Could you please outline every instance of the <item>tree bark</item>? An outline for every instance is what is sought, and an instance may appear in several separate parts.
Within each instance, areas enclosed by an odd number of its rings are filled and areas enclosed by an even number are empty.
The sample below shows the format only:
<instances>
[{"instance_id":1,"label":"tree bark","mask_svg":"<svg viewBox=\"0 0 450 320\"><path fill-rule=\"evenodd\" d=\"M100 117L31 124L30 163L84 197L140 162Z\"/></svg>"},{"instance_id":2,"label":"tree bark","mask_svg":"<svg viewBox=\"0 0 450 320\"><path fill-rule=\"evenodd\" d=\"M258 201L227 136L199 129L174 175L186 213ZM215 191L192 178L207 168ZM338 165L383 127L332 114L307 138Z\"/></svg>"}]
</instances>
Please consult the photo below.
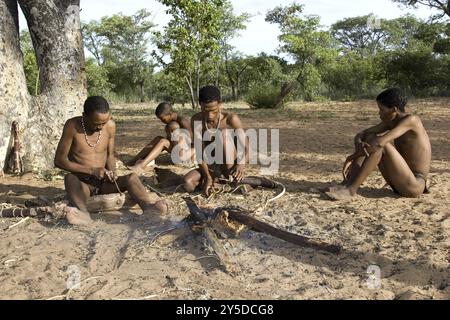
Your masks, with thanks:
<instances>
[{"instance_id":1,"label":"tree bark","mask_svg":"<svg viewBox=\"0 0 450 320\"><path fill-rule=\"evenodd\" d=\"M0 69L2 76L0 80L0 110L6 111L0 114L0 165L3 169L10 138L9 131L13 120L17 121L22 129L21 134L23 158L25 170L53 168L54 153L66 120L81 113L81 107L86 97L86 79L84 69L84 58L79 15L79 0L18 0L27 21L34 48L39 69L39 78L41 86L41 92L39 96L31 97L27 89L19 40L18 9L16 0L0 0L0 13L2 20L0 28Z\"/></svg>"},{"instance_id":2,"label":"tree bark","mask_svg":"<svg viewBox=\"0 0 450 320\"><path fill-rule=\"evenodd\" d=\"M292 92L295 86L295 83L293 82L286 82L285 84L284 82L280 91L279 95L278 95L274 105L274 108L279 108L283 102L286 97Z\"/></svg>"},{"instance_id":3,"label":"tree bark","mask_svg":"<svg viewBox=\"0 0 450 320\"><path fill-rule=\"evenodd\" d=\"M192 109L196 110L196 106L195 102L193 86L192 81L192 76L190 75L186 77L186 80L189 88L191 101Z\"/></svg>"}]
</instances>

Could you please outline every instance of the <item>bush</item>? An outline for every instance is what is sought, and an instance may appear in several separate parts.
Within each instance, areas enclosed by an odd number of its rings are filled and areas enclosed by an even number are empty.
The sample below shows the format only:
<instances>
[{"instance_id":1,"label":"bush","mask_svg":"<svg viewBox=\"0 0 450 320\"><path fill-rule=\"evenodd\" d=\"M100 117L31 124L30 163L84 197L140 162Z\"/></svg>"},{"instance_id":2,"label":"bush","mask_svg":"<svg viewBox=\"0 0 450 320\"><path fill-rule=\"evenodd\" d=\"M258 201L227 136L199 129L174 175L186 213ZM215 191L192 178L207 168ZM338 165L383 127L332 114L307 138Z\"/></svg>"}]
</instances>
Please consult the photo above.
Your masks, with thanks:
<instances>
[{"instance_id":1,"label":"bush","mask_svg":"<svg viewBox=\"0 0 450 320\"><path fill-rule=\"evenodd\" d=\"M248 93L246 97L245 101L250 107L258 109L269 108L274 108L278 96L281 88L271 85L263 85L261 86L253 87Z\"/></svg>"}]
</instances>

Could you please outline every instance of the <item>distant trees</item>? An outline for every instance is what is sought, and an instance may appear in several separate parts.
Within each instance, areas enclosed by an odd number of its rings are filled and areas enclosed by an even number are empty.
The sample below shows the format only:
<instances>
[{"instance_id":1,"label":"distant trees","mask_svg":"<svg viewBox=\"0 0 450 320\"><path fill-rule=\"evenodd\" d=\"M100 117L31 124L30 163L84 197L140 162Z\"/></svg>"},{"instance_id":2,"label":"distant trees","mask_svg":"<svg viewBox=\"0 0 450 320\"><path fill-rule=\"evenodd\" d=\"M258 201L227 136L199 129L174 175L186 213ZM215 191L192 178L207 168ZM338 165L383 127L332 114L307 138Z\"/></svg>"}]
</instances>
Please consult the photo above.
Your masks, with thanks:
<instances>
[{"instance_id":1,"label":"distant trees","mask_svg":"<svg viewBox=\"0 0 450 320\"><path fill-rule=\"evenodd\" d=\"M251 17L247 13L236 14L229 0L206 1L202 0L160 0L166 7L171 20L157 32L151 20L151 13L143 9L130 16L119 14L82 24L82 31L85 49L89 52L85 65L89 95L101 94L114 101L128 101L169 100L174 102L187 103L196 108L199 87L206 84L215 84L221 88L224 100L243 100L256 107L281 107L284 101L291 99L313 100L320 99L339 99L348 100L372 97L383 88L394 85L402 87L415 96L450 95L450 23L442 19L425 21L409 15L394 19L377 19L372 15L346 18L336 22L329 29L321 26L319 16L303 14L303 5L294 3L286 6L275 7L266 14L266 21L278 26L280 32L278 54L270 56L264 53L253 56L245 55L231 45L232 41L246 26ZM34 49L28 32L21 32L20 41L28 90L33 95L39 95L42 89ZM396 1L408 5L428 5L445 14L448 1L425 1Z\"/></svg>"}]
</instances>

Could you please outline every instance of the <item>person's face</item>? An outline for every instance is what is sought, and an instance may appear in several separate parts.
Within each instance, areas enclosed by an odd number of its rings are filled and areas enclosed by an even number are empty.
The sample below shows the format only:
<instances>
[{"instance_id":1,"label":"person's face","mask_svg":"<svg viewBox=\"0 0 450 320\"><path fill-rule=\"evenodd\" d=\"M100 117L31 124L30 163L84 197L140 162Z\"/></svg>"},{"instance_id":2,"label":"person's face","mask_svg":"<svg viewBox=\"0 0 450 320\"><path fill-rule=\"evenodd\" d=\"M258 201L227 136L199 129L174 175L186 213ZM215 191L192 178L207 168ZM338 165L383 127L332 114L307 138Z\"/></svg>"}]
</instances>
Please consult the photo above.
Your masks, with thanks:
<instances>
[{"instance_id":1,"label":"person's face","mask_svg":"<svg viewBox=\"0 0 450 320\"><path fill-rule=\"evenodd\" d=\"M396 107L392 108L389 108L383 105L379 102L377 102L379 110L379 116L382 121L386 123L392 122L397 116L398 114L398 110Z\"/></svg>"},{"instance_id":2,"label":"person's face","mask_svg":"<svg viewBox=\"0 0 450 320\"><path fill-rule=\"evenodd\" d=\"M168 114L166 115L157 116L159 117L157 118L165 124L167 124L172 121L172 115L170 114Z\"/></svg>"},{"instance_id":3,"label":"person's face","mask_svg":"<svg viewBox=\"0 0 450 320\"><path fill-rule=\"evenodd\" d=\"M217 119L218 119L219 114L221 111L221 103L217 101L213 101L208 103L202 102L200 103L203 116L206 122L211 123L212 123Z\"/></svg>"},{"instance_id":4,"label":"person's face","mask_svg":"<svg viewBox=\"0 0 450 320\"><path fill-rule=\"evenodd\" d=\"M87 129L90 131L98 132L102 130L105 125L110 119L110 114L109 112L105 113L101 113L95 112L94 113L87 116Z\"/></svg>"}]
</instances>

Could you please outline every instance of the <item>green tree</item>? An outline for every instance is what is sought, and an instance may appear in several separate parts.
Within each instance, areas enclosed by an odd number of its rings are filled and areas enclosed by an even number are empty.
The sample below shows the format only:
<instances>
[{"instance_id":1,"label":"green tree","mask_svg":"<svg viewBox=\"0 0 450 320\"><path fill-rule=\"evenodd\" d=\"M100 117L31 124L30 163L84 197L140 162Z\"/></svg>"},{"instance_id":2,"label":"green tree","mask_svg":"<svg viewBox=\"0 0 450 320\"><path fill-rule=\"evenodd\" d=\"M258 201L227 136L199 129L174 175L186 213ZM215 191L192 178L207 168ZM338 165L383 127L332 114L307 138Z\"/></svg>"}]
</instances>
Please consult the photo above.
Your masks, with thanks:
<instances>
[{"instance_id":1,"label":"green tree","mask_svg":"<svg viewBox=\"0 0 450 320\"><path fill-rule=\"evenodd\" d=\"M149 20L151 13L145 9L141 9L133 15L127 16L120 13L109 17L102 17L100 22L91 21L83 26L83 36L86 48L91 52L96 60L98 65L105 67L108 71L109 82L114 84L115 90L124 93L133 94L137 91L141 102L145 102L145 92L144 87L147 80L152 76L155 65L148 53L148 48L152 29L155 25Z\"/></svg>"},{"instance_id":2,"label":"green tree","mask_svg":"<svg viewBox=\"0 0 450 320\"><path fill-rule=\"evenodd\" d=\"M23 65L25 73L27 85L28 90L30 94L35 95L39 95L39 73L37 64L36 57L29 32L26 30L22 30L20 33L20 45L23 56Z\"/></svg>"},{"instance_id":3,"label":"green tree","mask_svg":"<svg viewBox=\"0 0 450 320\"><path fill-rule=\"evenodd\" d=\"M401 4L405 6L416 7L420 5L426 6L437 10L440 12L433 18L439 19L444 17L445 16L450 17L450 1L448 0L391 0L393 1Z\"/></svg>"},{"instance_id":4,"label":"green tree","mask_svg":"<svg viewBox=\"0 0 450 320\"><path fill-rule=\"evenodd\" d=\"M319 90L321 82L321 78L319 69L322 65L331 62L338 53L332 46L332 38L329 32L321 30L320 19L318 16L308 15L302 15L303 6L299 4L294 3L285 7L280 6L268 12L266 16L266 21L273 23L278 24L281 32L279 39L281 43L280 52L287 53L293 58L295 62L293 70L293 80L282 84L279 96L276 102L276 106L279 106L288 94L292 92L297 84L300 86L300 92L303 98L307 100L312 100Z\"/></svg>"},{"instance_id":5,"label":"green tree","mask_svg":"<svg viewBox=\"0 0 450 320\"><path fill-rule=\"evenodd\" d=\"M173 17L165 27L163 31L156 34L156 44L160 52L156 55L159 62L164 66L166 71L174 74L183 79L186 83L189 89L192 107L194 108L198 107L197 99L203 67L203 63L209 59L219 55L220 47L220 42L223 36L222 32L223 30L222 24L224 20L224 12L227 1L223 0L158 0L163 4L168 7L166 13Z\"/></svg>"}]
</instances>

